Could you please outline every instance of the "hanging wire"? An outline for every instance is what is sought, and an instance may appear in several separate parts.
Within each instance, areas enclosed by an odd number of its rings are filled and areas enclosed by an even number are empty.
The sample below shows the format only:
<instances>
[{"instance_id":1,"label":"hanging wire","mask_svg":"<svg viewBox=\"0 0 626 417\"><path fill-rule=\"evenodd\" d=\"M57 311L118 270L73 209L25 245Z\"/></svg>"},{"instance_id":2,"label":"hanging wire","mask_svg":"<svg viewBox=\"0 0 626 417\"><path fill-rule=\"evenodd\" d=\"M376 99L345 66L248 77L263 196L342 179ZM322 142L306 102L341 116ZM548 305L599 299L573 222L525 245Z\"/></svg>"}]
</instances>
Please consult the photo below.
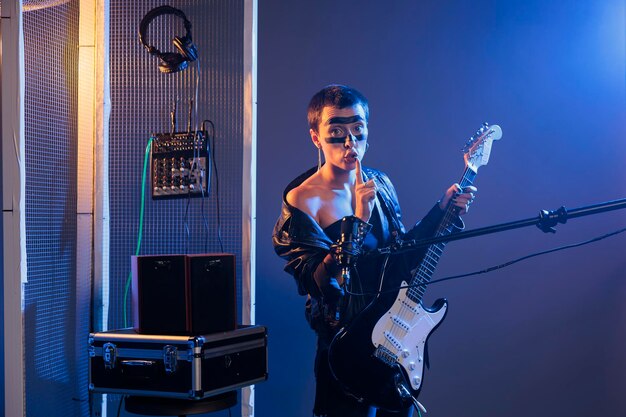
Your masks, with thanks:
<instances>
[{"instance_id":1,"label":"hanging wire","mask_svg":"<svg viewBox=\"0 0 626 417\"><path fill-rule=\"evenodd\" d=\"M483 274L507 267L516 263L535 257L559 251L578 247L589 244L617 235L626 231L626 228L622 228L610 233L603 235L584 241L550 249L530 254L513 260L478 271L452 276L450 276L431 281L430 284L443 282L446 281L470 276Z\"/></svg>"},{"instance_id":2,"label":"hanging wire","mask_svg":"<svg viewBox=\"0 0 626 417\"><path fill-rule=\"evenodd\" d=\"M483 274L507 267L522 261L535 257L555 252L582 246L593 243L626 232L626 227L591 239L534 253L500 264L476 271L442 278L425 282L421 281L416 284L401 286L386 290L380 290L375 292L359 293L355 293L347 291L348 294L356 296L372 296L389 293L396 292L402 289L408 289L418 287L423 287L437 283L472 276Z\"/></svg>"},{"instance_id":3,"label":"hanging wire","mask_svg":"<svg viewBox=\"0 0 626 417\"><path fill-rule=\"evenodd\" d=\"M223 254L224 250L221 228L220 200L219 187L219 177L218 168L216 163L215 136L215 126L210 120L206 120L202 123L206 122L211 125L212 132L207 141L209 145L209 153L211 156L209 163L208 162L207 172L214 171L215 179L215 197L216 201L217 223L217 233L218 241L220 246L220 250ZM211 174L209 174L210 179Z\"/></svg>"}]
</instances>

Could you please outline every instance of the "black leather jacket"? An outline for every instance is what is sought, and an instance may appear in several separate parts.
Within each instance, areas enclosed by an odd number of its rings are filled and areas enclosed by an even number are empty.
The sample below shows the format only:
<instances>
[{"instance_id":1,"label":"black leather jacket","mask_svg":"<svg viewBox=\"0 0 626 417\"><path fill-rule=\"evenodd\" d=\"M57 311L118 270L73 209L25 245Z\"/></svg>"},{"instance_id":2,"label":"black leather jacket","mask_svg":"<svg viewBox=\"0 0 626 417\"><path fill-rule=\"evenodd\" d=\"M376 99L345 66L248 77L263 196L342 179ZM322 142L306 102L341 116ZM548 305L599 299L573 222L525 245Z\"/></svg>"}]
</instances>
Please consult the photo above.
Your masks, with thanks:
<instances>
[{"instance_id":1,"label":"black leather jacket","mask_svg":"<svg viewBox=\"0 0 626 417\"><path fill-rule=\"evenodd\" d=\"M273 235L273 243L276 253L288 262L284 269L295 278L299 295L309 295L313 300L313 308L319 308L321 293L314 280L313 275L319 265L328 253L333 242L324 232L320 225L308 214L289 204L286 200L287 193L299 185L316 171L316 167L300 175L287 186L283 194L283 201L281 214L274 228ZM377 196L375 208L381 221L384 235L388 237L382 246L387 246L398 240L417 239L432 236L444 213L436 204L425 217L407 232L401 221L401 212L395 189L387 176L382 172L374 169L363 167L364 180L373 179L377 186ZM422 257L409 254L407 268L415 267ZM308 302L307 309L311 309L311 302ZM315 324L310 322L312 327L316 328ZM310 310L307 316L310 320Z\"/></svg>"}]
</instances>

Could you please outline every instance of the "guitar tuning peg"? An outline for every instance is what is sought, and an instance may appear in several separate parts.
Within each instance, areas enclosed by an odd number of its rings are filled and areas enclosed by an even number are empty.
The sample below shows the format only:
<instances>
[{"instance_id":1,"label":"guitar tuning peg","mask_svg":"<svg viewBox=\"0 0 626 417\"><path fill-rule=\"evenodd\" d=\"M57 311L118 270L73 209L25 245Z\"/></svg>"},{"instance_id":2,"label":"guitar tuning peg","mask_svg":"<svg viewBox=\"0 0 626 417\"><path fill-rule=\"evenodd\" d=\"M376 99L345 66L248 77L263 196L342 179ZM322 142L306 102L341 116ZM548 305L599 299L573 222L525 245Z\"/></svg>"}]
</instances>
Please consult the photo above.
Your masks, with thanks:
<instances>
[{"instance_id":1,"label":"guitar tuning peg","mask_svg":"<svg viewBox=\"0 0 626 417\"><path fill-rule=\"evenodd\" d=\"M487 122L483 122L483 126L485 129L489 127L489 123Z\"/></svg>"}]
</instances>

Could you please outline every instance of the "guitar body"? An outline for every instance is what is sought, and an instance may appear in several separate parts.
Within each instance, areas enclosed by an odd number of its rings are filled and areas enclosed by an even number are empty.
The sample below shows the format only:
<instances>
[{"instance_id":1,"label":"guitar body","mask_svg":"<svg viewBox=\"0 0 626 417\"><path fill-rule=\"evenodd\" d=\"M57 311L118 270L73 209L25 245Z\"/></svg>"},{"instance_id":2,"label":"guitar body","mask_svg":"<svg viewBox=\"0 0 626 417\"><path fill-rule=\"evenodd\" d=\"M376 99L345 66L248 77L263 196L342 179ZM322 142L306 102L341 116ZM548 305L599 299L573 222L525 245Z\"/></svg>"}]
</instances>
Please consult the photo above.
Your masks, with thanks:
<instances>
[{"instance_id":1,"label":"guitar body","mask_svg":"<svg viewBox=\"0 0 626 417\"><path fill-rule=\"evenodd\" d=\"M348 392L359 398L365 399L374 406L391 411L399 411L413 405L412 397L417 398L422 384L427 341L429 336L443 320L447 312L447 302L444 298L436 301L432 308L426 308L406 297L407 289L402 289L396 294L381 294L345 328L341 329L331 344L329 351L329 364L334 376Z\"/></svg>"}]
</instances>

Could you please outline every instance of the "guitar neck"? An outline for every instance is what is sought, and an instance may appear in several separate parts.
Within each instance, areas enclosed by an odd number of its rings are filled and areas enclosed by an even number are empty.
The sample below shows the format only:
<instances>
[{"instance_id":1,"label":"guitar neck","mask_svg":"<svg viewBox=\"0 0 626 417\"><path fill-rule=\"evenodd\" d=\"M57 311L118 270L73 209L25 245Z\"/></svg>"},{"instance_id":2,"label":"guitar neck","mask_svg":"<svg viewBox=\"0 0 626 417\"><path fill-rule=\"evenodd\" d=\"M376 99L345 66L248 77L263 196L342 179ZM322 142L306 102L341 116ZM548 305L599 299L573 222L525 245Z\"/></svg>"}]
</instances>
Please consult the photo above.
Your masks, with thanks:
<instances>
[{"instance_id":1,"label":"guitar neck","mask_svg":"<svg viewBox=\"0 0 626 417\"><path fill-rule=\"evenodd\" d=\"M408 290L407 295L410 299L418 303L421 302L427 286L437 266L446 244L445 242L429 245L422 261L415 271ZM454 228L453 221L457 216L458 208L449 202L444 215L435 233L435 237L445 236L451 234ZM459 183L462 188L472 185L477 173L468 166L467 166Z\"/></svg>"}]
</instances>

